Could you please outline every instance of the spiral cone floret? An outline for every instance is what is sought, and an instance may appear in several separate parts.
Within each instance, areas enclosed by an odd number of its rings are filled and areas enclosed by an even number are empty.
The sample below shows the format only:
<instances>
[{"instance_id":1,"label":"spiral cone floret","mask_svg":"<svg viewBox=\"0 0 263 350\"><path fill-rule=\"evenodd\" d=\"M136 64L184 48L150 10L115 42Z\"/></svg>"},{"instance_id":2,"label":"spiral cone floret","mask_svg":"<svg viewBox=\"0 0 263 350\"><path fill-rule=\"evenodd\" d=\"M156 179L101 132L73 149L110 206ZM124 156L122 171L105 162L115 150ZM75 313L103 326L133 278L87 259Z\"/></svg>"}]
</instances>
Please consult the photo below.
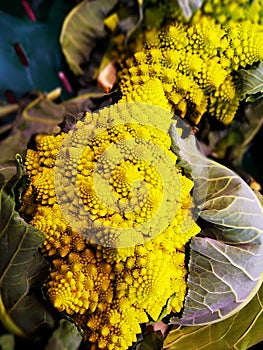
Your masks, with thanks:
<instances>
[{"instance_id":1,"label":"spiral cone floret","mask_svg":"<svg viewBox=\"0 0 263 350\"><path fill-rule=\"evenodd\" d=\"M52 135L38 135L35 140L36 149L28 149L25 163L32 182L24 196L24 206L21 211L23 215L31 216L31 224L45 233L46 238L39 250L51 261L51 274L46 286L48 297L56 309L69 315L84 330L86 339L100 349L126 349L137 339L135 335L141 332L140 324L152 320L157 321L165 307L168 312L180 312L183 306L186 290L185 244L200 231L192 216L191 210L193 182L184 175L183 171L177 164L177 157L171 150L171 140L169 135L154 125L154 115L148 115L144 123L129 122L131 114L137 114L143 121L142 114L150 113L147 109L141 110L131 107L121 108L119 103L117 108L104 109L96 116L87 113L85 119L77 124L75 133ZM170 221L157 235L150 231L142 233L151 237L134 245L118 246L119 231L136 228L153 218L166 222L166 216ZM100 172L106 179L117 203L136 203L127 210L118 210L113 206L106 205L97 193L93 175L95 171ZM64 190L56 185L54 175L63 155L69 157L63 168L63 181L68 182L75 178L75 192L71 193L70 185ZM155 166L155 162L149 162L147 152L162 163L162 158L168 157L177 188L173 188L173 179L164 177ZM165 187L164 180L168 183L170 189L169 196L176 199L175 211L171 217L165 205L162 215L158 217L158 208L165 197L164 192ZM78 216L86 218L87 226L98 225L96 237L100 240L95 243L93 235L76 231L73 221L78 222ZM63 196L72 202L71 221L64 215L63 206L59 200ZM169 126L170 118L165 110L159 108L157 119L161 117ZM142 182L147 186L147 195L140 198ZM95 132L92 138L86 141L88 128ZM123 110L126 116L121 124L122 117L117 115L118 109ZM108 152L112 146L116 146L114 153ZM134 147L130 140L135 140L138 147ZM119 121L113 125L109 122L115 119ZM156 227L162 227L162 223L158 220ZM137 181L141 181L139 188L135 187ZM28 210L30 203L34 203L34 207ZM78 200L80 204L73 210ZM68 136L71 143L65 142ZM114 155L118 158L115 164ZM146 120L153 121L149 125Z\"/></svg>"}]
</instances>

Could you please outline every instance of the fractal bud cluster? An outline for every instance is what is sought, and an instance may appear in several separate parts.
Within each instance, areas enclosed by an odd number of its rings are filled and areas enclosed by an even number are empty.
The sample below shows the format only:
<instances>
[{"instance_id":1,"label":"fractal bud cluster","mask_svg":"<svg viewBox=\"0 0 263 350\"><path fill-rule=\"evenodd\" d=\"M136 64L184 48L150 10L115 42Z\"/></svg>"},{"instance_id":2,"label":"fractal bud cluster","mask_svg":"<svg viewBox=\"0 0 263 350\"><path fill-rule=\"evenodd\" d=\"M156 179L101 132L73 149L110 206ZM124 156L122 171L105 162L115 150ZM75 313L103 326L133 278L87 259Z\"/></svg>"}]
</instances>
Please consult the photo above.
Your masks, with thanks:
<instances>
[{"instance_id":1,"label":"fractal bud cluster","mask_svg":"<svg viewBox=\"0 0 263 350\"><path fill-rule=\"evenodd\" d=\"M133 57L127 59L123 69L119 72L121 90L123 94L122 101L131 102L143 101L155 104L174 111L183 118L186 117L197 125L204 114L214 117L224 124L229 124L233 119L236 113L241 99L240 87L242 83L238 74L240 69L259 62L263 59L263 52L261 43L263 39L262 26L251 22L243 22L230 26L222 26L204 17L199 20L197 24L187 25L179 24L171 25L147 42L142 50L135 53Z\"/></svg>"},{"instance_id":2,"label":"fractal bud cluster","mask_svg":"<svg viewBox=\"0 0 263 350\"><path fill-rule=\"evenodd\" d=\"M47 296L56 309L69 315L85 331L85 339L94 344L99 348L112 349L126 349L137 339L135 335L141 332L140 324L158 320L165 308L167 313L178 313L182 309L187 289L186 279L187 273L185 254L185 244L201 230L194 220L191 212L193 183L184 173L175 154L171 150L171 137L153 123L157 109L159 119L169 124L171 115L159 107L140 108L135 104L120 104L112 106L92 115L87 112L84 120L77 123L76 131L54 135L38 135L35 140L35 148L28 149L25 164L32 181L23 198L24 205L21 212L33 226L45 233L46 238L40 248L51 263L50 277L46 284ZM99 171L106 180L118 204L117 208L105 205L96 191L94 173ZM152 225L160 229L167 216L169 220L164 229L151 235L151 230L139 232L142 239L134 244L128 234L132 230L142 227L152 218L157 221ZM167 155L171 174L163 177L149 160L148 153L160 164ZM140 199L140 184L138 192L132 185L138 181L147 187L146 196ZM135 201L134 210L122 210L124 203ZM70 221L63 213L63 203L69 203ZM169 207L169 196L175 204L175 210L171 215ZM62 174L56 170L64 156L68 157L61 168ZM88 139L85 129L95 131L94 137ZM104 155L114 145L115 150L111 158ZM146 118L149 122L142 123L144 113L148 114ZM141 121L135 123L133 118L136 114ZM71 193L71 182L74 184L75 193ZM171 191L166 193L165 181ZM59 179L57 187L54 179L57 175ZM112 159L119 154L117 163ZM131 143L132 139L136 140L136 147ZM80 226L74 226L74 222L81 222ZM160 216L157 210L163 206ZM63 183L64 189L59 187L59 183ZM119 122L112 125L114 118ZM65 142L68 136L70 142Z\"/></svg>"}]
</instances>

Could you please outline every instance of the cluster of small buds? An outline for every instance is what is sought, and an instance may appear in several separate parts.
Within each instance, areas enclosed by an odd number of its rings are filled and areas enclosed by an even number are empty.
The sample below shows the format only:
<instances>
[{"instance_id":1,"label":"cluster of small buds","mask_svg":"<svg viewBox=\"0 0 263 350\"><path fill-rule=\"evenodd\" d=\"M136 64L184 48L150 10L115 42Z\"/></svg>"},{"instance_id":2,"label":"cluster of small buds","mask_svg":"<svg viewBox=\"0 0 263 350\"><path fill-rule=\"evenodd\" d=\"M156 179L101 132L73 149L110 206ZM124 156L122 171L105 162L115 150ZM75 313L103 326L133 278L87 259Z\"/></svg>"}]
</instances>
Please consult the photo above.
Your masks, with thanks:
<instances>
[{"instance_id":1,"label":"cluster of small buds","mask_svg":"<svg viewBox=\"0 0 263 350\"><path fill-rule=\"evenodd\" d=\"M125 64L119 75L122 97L121 102L141 101L158 105L171 110L182 117L189 119L197 125L204 114L210 115L226 125L232 121L238 108L241 96L238 87L239 81L236 75L239 69L257 63L263 59L263 52L261 43L263 39L263 32L260 25L247 22L243 22L235 26L223 27L204 17L200 19L198 23L190 25L177 24L171 25L151 40L146 43L143 49L127 59Z\"/></svg>"}]
</instances>

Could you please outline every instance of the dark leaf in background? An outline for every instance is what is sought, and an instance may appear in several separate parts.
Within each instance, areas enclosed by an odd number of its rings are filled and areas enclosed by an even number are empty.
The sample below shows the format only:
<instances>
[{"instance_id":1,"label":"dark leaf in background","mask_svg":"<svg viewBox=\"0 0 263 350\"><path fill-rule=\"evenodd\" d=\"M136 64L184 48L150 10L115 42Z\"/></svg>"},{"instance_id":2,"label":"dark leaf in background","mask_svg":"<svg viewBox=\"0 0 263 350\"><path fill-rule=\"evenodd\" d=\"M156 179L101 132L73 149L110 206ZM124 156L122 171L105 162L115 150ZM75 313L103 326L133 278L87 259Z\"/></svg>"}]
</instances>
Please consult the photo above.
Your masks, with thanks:
<instances>
[{"instance_id":1,"label":"dark leaf in background","mask_svg":"<svg viewBox=\"0 0 263 350\"><path fill-rule=\"evenodd\" d=\"M246 103L242 116L242 117L234 119L230 127L222 132L218 131L210 131L208 138L209 138L210 150L208 154L210 153L216 158L237 171L242 170L241 168L254 177L263 185L263 172L260 168L263 163L263 153L257 151L261 148L262 136L263 114L263 100L262 96L257 98L252 102ZM251 148L253 148L255 153L253 161L248 158L251 153Z\"/></svg>"},{"instance_id":2,"label":"dark leaf in background","mask_svg":"<svg viewBox=\"0 0 263 350\"><path fill-rule=\"evenodd\" d=\"M67 12L72 5L62 0L51 2L51 4L47 22L36 21L32 21L27 17L16 17L2 11L0 11L0 30L1 34L0 53L0 100L6 100L6 91L10 91L18 101L25 93L35 90L49 91L54 89L59 86L63 87L63 97L69 97L70 95L66 90L59 77L58 73L65 70L63 59L59 42L59 36L62 22ZM5 8L4 3L0 5L0 9Z\"/></svg>"},{"instance_id":3,"label":"dark leaf in background","mask_svg":"<svg viewBox=\"0 0 263 350\"><path fill-rule=\"evenodd\" d=\"M143 341L140 344L138 348L140 350L162 350L163 348L163 336L161 332L162 331L154 331L156 332L151 332L146 334L144 337Z\"/></svg>"},{"instance_id":4,"label":"dark leaf in background","mask_svg":"<svg viewBox=\"0 0 263 350\"><path fill-rule=\"evenodd\" d=\"M48 21L48 20L50 16L50 9L55 5L55 1L53 0L28 0L27 2L28 4L31 8L36 20L39 21L44 21L42 22ZM2 0L0 5L0 9L5 12L13 16L19 17L19 18L28 20L30 18L28 14L25 9L25 4L24 6L23 1L11 0ZM66 5L71 1L64 0L62 1L58 0L57 3L63 3L64 5L65 11L66 9Z\"/></svg>"},{"instance_id":5,"label":"dark leaf in background","mask_svg":"<svg viewBox=\"0 0 263 350\"><path fill-rule=\"evenodd\" d=\"M242 167L254 177L256 181L260 182L262 189L263 187L263 152L261 152L262 146L263 133L263 129L262 126L260 130L258 133L252 141L250 146L247 150L242 160Z\"/></svg>"}]
</instances>

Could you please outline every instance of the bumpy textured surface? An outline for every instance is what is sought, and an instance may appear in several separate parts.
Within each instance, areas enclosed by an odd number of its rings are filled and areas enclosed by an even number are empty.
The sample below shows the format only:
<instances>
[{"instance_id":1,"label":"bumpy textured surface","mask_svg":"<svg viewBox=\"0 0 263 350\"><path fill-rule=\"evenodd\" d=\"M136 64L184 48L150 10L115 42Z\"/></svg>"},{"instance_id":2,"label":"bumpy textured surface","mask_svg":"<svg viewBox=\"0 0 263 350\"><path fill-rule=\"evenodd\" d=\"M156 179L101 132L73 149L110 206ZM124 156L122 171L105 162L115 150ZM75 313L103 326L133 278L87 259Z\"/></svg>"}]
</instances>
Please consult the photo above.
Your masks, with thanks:
<instances>
[{"instance_id":1,"label":"bumpy textured surface","mask_svg":"<svg viewBox=\"0 0 263 350\"><path fill-rule=\"evenodd\" d=\"M136 339L136 334L141 332L140 323L159 319L164 307L169 312L179 312L183 306L186 290L185 244L200 230L192 217L190 208L192 199L190 194L193 184L176 164L177 158L170 149L171 139L164 131L154 127L154 120L161 118L169 123L170 117L158 110L158 115L148 113L152 109L139 110L123 107L117 106L102 110L97 117L87 114L85 120L78 123L76 133L52 135L38 135L36 139L36 149L28 149L25 163L27 170L31 176L32 183L23 197L24 205L21 212L27 218L31 218L31 223L46 234L46 239L40 249L50 260L52 268L49 281L46 286L48 296L55 308L72 316L74 320L85 332L85 338L99 349L126 350ZM149 153L153 153L158 162L162 162L162 150L170 159L174 177L177 177L178 184L175 193L177 200L176 210L169 225L157 235L145 240L145 243L123 247L110 246L108 242L116 239L115 232L119 229L136 226L156 215L156 207L163 200L164 181L168 181L170 187L170 179L163 178L148 161L147 154L138 152L146 144ZM103 205L95 190L92 175L99 163L103 174L110 174L108 182L118 202L126 203L138 193L131 186L134 181L141 180L148 186L148 197L143 201L136 199L135 212L130 212L111 210ZM102 244L95 244L84 234L80 234L73 229L71 223L79 220L78 216L86 215L87 222L100 223L110 229L103 231ZM64 190L55 186L54 178L61 154L68 157L57 176L63 176L68 183L76 179L75 195L71 193L70 185ZM74 204L78 200L83 203L83 209L77 204L75 212L72 208L72 222L67 221L57 200L58 191L68 200ZM111 158L104 158L104 151L115 144L124 155L120 164L111 163ZM137 114L143 120L143 113L147 113L147 119L152 120L152 125L127 122L132 119L129 114ZM125 111L124 123L110 124L116 118L119 122L122 117L116 114L116 110ZM140 148L129 147L129 142L134 137ZM88 128L98 132L86 141ZM174 188L170 188L170 193L171 197ZM109 127L105 128L105 119ZM71 142L65 142L67 136ZM59 160L55 163L56 155Z\"/></svg>"},{"instance_id":2,"label":"bumpy textured surface","mask_svg":"<svg viewBox=\"0 0 263 350\"><path fill-rule=\"evenodd\" d=\"M193 13L192 17L186 19L181 8L180 7L177 0L163 0L165 1L149 0L147 4L145 12L145 24L148 29L155 28L160 28L168 20L183 23L196 23L200 21L200 18L206 17L215 21L220 24L232 25L238 22L248 21L255 24L263 24L263 0L241 0L237 1L227 0L203 0L201 8Z\"/></svg>"},{"instance_id":3,"label":"bumpy textured surface","mask_svg":"<svg viewBox=\"0 0 263 350\"><path fill-rule=\"evenodd\" d=\"M262 26L248 22L243 22L234 26L222 27L213 21L203 17L198 23L188 26L180 24L170 25L165 31L161 31L156 37L149 41L141 51L135 53L133 57L128 59L119 74L121 91L123 96L121 101L129 102L133 101L137 102L141 101L151 103L174 111L182 117L187 117L197 124L205 113L215 117L224 124L229 124L235 116L240 101L238 70L258 62L263 59L263 49L261 43L263 39L263 33Z\"/></svg>"},{"instance_id":4,"label":"bumpy textured surface","mask_svg":"<svg viewBox=\"0 0 263 350\"><path fill-rule=\"evenodd\" d=\"M206 16L214 19L218 23L228 25L236 24L237 22L248 21L255 24L263 24L263 0L252 0L254 1L246 0L240 0L235 2L231 0L205 0L201 9L197 11L192 18L192 22L196 22L200 20L200 17Z\"/></svg>"}]
</instances>

